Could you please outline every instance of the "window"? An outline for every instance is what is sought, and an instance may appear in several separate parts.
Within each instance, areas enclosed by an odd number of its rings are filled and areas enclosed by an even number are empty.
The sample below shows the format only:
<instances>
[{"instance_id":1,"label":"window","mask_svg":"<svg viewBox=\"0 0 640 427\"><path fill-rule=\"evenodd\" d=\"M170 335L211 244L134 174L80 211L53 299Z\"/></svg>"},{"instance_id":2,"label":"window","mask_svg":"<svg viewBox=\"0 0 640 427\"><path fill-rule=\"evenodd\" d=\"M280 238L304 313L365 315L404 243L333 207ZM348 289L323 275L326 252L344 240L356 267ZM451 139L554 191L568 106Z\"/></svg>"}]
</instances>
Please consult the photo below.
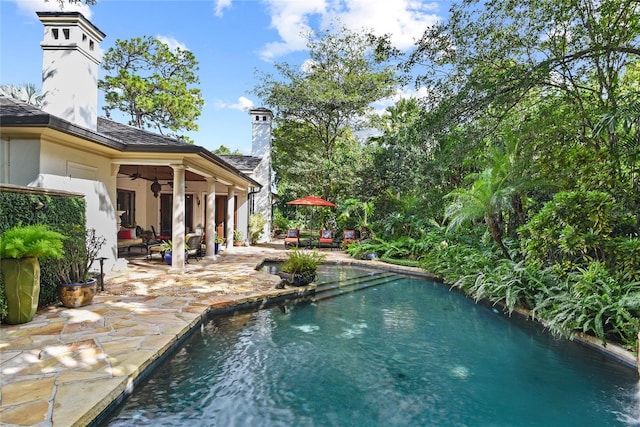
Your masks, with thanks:
<instances>
[{"instance_id":1,"label":"window","mask_svg":"<svg viewBox=\"0 0 640 427\"><path fill-rule=\"evenodd\" d=\"M136 223L135 216L135 192L131 191L123 190L117 190L117 210L125 212L120 216L121 220L121 227L127 228L131 228L135 227Z\"/></svg>"}]
</instances>

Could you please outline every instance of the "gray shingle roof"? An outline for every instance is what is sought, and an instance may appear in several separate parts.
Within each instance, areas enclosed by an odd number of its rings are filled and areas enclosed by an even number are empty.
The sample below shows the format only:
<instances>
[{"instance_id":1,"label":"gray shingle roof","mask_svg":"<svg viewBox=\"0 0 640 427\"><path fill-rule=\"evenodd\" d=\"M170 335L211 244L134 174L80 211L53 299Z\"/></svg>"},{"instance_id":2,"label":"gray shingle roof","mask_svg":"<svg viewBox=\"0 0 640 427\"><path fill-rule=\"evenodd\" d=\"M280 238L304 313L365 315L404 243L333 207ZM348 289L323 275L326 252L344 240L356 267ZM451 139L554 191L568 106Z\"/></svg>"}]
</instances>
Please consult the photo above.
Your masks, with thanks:
<instances>
[{"instance_id":1,"label":"gray shingle roof","mask_svg":"<svg viewBox=\"0 0 640 427\"><path fill-rule=\"evenodd\" d=\"M203 147L113 121L102 117L98 118L96 132L74 124L46 112L37 107L9 97L0 96L0 127L9 126L19 127L42 126L50 127L63 132L82 137L95 143L111 147L120 151L155 152L196 153L223 168L249 179L256 187L261 185L246 175L241 171L254 170L250 165L259 163L260 159L249 156L218 156L210 152ZM234 162L222 157L239 157ZM244 163L240 158L249 157Z\"/></svg>"},{"instance_id":2,"label":"gray shingle roof","mask_svg":"<svg viewBox=\"0 0 640 427\"><path fill-rule=\"evenodd\" d=\"M262 159L261 157L250 156L234 155L220 155L220 157L228 163L232 165L236 168L242 171L253 171L258 165Z\"/></svg>"},{"instance_id":3,"label":"gray shingle roof","mask_svg":"<svg viewBox=\"0 0 640 427\"><path fill-rule=\"evenodd\" d=\"M97 128L99 133L108 136L124 143L127 147L127 151L147 151L152 148L155 151L164 151L197 152L203 149L196 145L179 140L174 138L153 133L146 130L123 124L114 121L103 117L98 117Z\"/></svg>"}]
</instances>

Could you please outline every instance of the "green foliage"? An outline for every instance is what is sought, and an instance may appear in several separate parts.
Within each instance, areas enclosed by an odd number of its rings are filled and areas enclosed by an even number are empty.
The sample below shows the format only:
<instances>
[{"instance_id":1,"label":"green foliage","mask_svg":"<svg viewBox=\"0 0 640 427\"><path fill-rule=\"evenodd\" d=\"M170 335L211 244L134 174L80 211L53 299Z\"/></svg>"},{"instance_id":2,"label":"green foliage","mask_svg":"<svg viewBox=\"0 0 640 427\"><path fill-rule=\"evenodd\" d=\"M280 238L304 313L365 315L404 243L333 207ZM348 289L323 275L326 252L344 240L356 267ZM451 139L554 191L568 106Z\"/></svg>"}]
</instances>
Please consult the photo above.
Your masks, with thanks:
<instances>
[{"instance_id":1,"label":"green foliage","mask_svg":"<svg viewBox=\"0 0 640 427\"><path fill-rule=\"evenodd\" d=\"M237 149L233 151L229 148L224 145L220 145L220 147L211 151L215 154L218 155L244 155L241 151Z\"/></svg>"},{"instance_id":2,"label":"green foliage","mask_svg":"<svg viewBox=\"0 0 640 427\"><path fill-rule=\"evenodd\" d=\"M637 343L637 333L640 326L640 296L637 291L640 282L625 282L611 275L602 263L593 261L587 268L579 268L568 274L565 281L560 280L556 286L550 290L535 308L534 315L543 320L553 333L571 337L578 331L592 334L601 339L604 345L607 339L614 339L635 350Z\"/></svg>"},{"instance_id":3,"label":"green foliage","mask_svg":"<svg viewBox=\"0 0 640 427\"><path fill-rule=\"evenodd\" d=\"M266 220L263 214L251 214L249 217L249 230L250 240L252 244L255 244L260 236L263 232L266 224Z\"/></svg>"},{"instance_id":4,"label":"green foliage","mask_svg":"<svg viewBox=\"0 0 640 427\"><path fill-rule=\"evenodd\" d=\"M611 263L611 256L607 250L614 229L622 217L620 207L610 195L596 191L558 192L520 231L522 238L521 249L527 260L545 266L557 264L563 265L565 269L570 269L574 266L584 266L595 260Z\"/></svg>"},{"instance_id":5,"label":"green foliage","mask_svg":"<svg viewBox=\"0 0 640 427\"><path fill-rule=\"evenodd\" d=\"M273 222L272 220L273 232L278 231L282 232L290 228L290 222L283 214L281 210L276 208L273 212Z\"/></svg>"},{"instance_id":6,"label":"green foliage","mask_svg":"<svg viewBox=\"0 0 640 427\"><path fill-rule=\"evenodd\" d=\"M19 85L0 85L0 95L6 96L18 100L28 103L37 107L41 107L43 96L39 92L35 84L30 83Z\"/></svg>"},{"instance_id":7,"label":"green foliage","mask_svg":"<svg viewBox=\"0 0 640 427\"><path fill-rule=\"evenodd\" d=\"M233 240L237 242L238 241L242 241L243 239L243 235L241 231L237 229L236 228L233 232Z\"/></svg>"},{"instance_id":8,"label":"green foliage","mask_svg":"<svg viewBox=\"0 0 640 427\"><path fill-rule=\"evenodd\" d=\"M274 132L273 158L274 168L279 179L279 191L283 195L291 189L295 195L317 194L324 199L336 200L346 183L360 179L361 149L353 133L373 111L372 103L391 95L397 81L394 69L375 53L377 41L366 34L352 32L344 28L335 33L308 34L309 60L302 64L274 63L277 76L266 73L257 73L258 83L253 91L275 112L277 126Z\"/></svg>"},{"instance_id":9,"label":"green foliage","mask_svg":"<svg viewBox=\"0 0 640 427\"><path fill-rule=\"evenodd\" d=\"M607 249L609 256L609 262L608 264L610 271L615 271L620 276L621 280L628 282L636 282L640 281L640 238L615 237L608 242Z\"/></svg>"},{"instance_id":10,"label":"green foliage","mask_svg":"<svg viewBox=\"0 0 640 427\"><path fill-rule=\"evenodd\" d=\"M174 50L160 40L147 36L142 38L133 38L129 40L116 40L115 45L105 53L102 64L103 69L108 73L103 80L99 80L99 88L105 91L106 112L116 109L130 116L130 124L135 127L155 129L163 134L170 131L169 135L182 139L188 139L177 132L199 129L196 122L204 103L200 90L194 86L200 82L197 74L198 64L192 52L178 47Z\"/></svg>"},{"instance_id":11,"label":"green foliage","mask_svg":"<svg viewBox=\"0 0 640 427\"><path fill-rule=\"evenodd\" d=\"M317 252L316 250L310 251L304 251L296 249L295 250L287 251L287 258L280 269L284 272L293 275L301 275L312 280L314 280L318 266L325 260L326 256Z\"/></svg>"},{"instance_id":12,"label":"green foliage","mask_svg":"<svg viewBox=\"0 0 640 427\"><path fill-rule=\"evenodd\" d=\"M17 226L5 231L0 236L0 258L13 258L17 259L31 257L43 259L52 258L61 258L63 254L63 240L66 238L62 234L51 230L47 225L35 225Z\"/></svg>"},{"instance_id":13,"label":"green foliage","mask_svg":"<svg viewBox=\"0 0 640 427\"><path fill-rule=\"evenodd\" d=\"M39 193L23 193L2 190L0 194L0 233L20 224L27 225L43 224L49 226L51 230L61 232L61 224L71 225L76 224L85 227L86 222L85 215L85 203L83 197L54 195ZM51 259L40 260L41 272L41 288L39 298L39 306L43 307L58 301L56 287L58 282L53 265L57 260ZM0 274L0 317L6 316L6 304L2 279ZM37 205L41 209L34 209Z\"/></svg>"}]
</instances>

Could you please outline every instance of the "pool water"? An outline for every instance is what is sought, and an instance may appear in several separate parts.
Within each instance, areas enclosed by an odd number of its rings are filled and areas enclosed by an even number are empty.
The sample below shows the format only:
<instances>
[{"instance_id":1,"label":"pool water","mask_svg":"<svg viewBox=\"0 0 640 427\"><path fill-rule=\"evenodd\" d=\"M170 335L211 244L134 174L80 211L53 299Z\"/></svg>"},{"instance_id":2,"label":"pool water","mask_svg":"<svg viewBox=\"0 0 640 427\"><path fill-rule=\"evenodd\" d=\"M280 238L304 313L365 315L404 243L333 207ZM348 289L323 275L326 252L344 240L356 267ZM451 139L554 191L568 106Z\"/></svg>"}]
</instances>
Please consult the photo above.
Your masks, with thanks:
<instances>
[{"instance_id":1,"label":"pool water","mask_svg":"<svg viewBox=\"0 0 640 427\"><path fill-rule=\"evenodd\" d=\"M173 357L157 369L147 382L139 387L104 425L203 426L601 426L632 425L637 418L637 372L577 343L553 338L533 323L511 318L469 300L441 284L396 275L386 283L318 302L276 307L232 316L215 317L202 325ZM351 270L333 266L321 270L321 279L352 275Z\"/></svg>"}]
</instances>

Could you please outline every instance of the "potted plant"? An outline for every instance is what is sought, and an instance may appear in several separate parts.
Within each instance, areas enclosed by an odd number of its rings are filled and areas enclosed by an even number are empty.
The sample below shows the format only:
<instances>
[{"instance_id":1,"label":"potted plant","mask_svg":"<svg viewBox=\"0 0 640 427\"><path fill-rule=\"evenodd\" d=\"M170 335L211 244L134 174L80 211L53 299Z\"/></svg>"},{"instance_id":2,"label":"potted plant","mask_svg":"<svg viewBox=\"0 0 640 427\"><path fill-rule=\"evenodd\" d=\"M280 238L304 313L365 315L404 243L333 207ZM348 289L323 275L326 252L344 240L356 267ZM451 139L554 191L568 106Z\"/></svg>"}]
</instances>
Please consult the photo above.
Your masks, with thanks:
<instances>
[{"instance_id":1,"label":"potted plant","mask_svg":"<svg viewBox=\"0 0 640 427\"><path fill-rule=\"evenodd\" d=\"M242 232L236 229L233 233L234 246L241 246L243 243L243 237Z\"/></svg>"},{"instance_id":2,"label":"potted plant","mask_svg":"<svg viewBox=\"0 0 640 427\"><path fill-rule=\"evenodd\" d=\"M170 266L172 265L172 241L168 240L166 240L161 243L161 245L164 255L163 256L166 264ZM185 243L185 260L187 259L188 255L187 251L189 250L189 246Z\"/></svg>"},{"instance_id":3,"label":"potted plant","mask_svg":"<svg viewBox=\"0 0 640 427\"><path fill-rule=\"evenodd\" d=\"M217 255L219 252L220 245L224 243L224 239L219 235L216 235L214 245L214 253Z\"/></svg>"},{"instance_id":4,"label":"potted plant","mask_svg":"<svg viewBox=\"0 0 640 427\"><path fill-rule=\"evenodd\" d=\"M64 251L64 259L54 264L55 271L58 281L57 292L60 300L65 307L72 308L80 307L91 303L97 291L97 283L96 274L90 270L101 248L105 242L105 237L97 236L95 229L85 230L83 226L75 225L63 231L67 237L63 243Z\"/></svg>"},{"instance_id":5,"label":"potted plant","mask_svg":"<svg viewBox=\"0 0 640 427\"><path fill-rule=\"evenodd\" d=\"M28 322L32 320L37 310L40 287L40 268L39 259L54 258L60 258L63 254L63 241L65 237L60 233L50 230L46 225L31 225L27 226L18 226L5 231L0 237L0 264L3 277L8 311L4 321L9 324L19 324Z\"/></svg>"},{"instance_id":6,"label":"potted plant","mask_svg":"<svg viewBox=\"0 0 640 427\"><path fill-rule=\"evenodd\" d=\"M160 245L162 249L162 256L164 260L167 265L172 265L172 242L169 240L164 240Z\"/></svg>"},{"instance_id":7,"label":"potted plant","mask_svg":"<svg viewBox=\"0 0 640 427\"><path fill-rule=\"evenodd\" d=\"M296 249L287 253L287 259L282 266L280 276L283 280L279 283L279 287L283 287L284 285L303 286L312 282L316 279L317 267L324 261L325 256L314 250L310 252L301 251Z\"/></svg>"}]
</instances>

